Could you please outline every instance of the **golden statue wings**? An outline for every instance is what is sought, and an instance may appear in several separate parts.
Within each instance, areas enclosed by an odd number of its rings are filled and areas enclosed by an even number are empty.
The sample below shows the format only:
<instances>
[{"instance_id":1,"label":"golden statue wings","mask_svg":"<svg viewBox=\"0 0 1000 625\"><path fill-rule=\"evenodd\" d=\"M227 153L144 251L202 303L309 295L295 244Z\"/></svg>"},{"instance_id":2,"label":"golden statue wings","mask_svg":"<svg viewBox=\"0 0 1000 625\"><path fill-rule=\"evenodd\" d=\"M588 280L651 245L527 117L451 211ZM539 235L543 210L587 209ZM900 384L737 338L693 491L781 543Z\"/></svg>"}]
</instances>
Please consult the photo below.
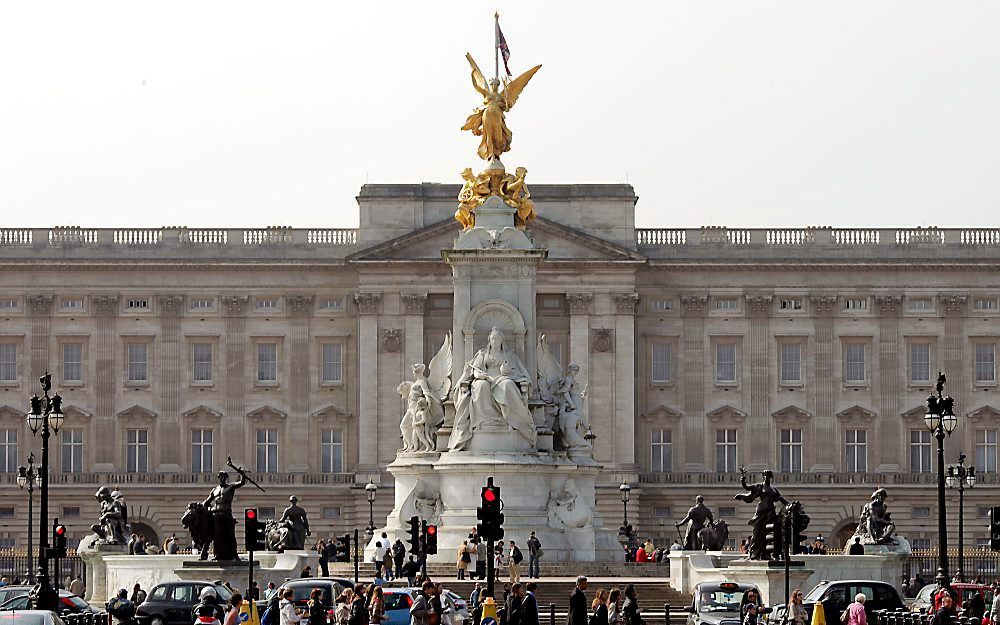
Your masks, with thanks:
<instances>
[{"instance_id":1,"label":"golden statue wings","mask_svg":"<svg viewBox=\"0 0 1000 625\"><path fill-rule=\"evenodd\" d=\"M471 75L474 88L483 96L483 104L469 117L461 129L471 131L474 135L482 137L477 153L483 160L490 161L510 150L512 134L505 121L505 112L510 110L516 102L521 92L536 72L540 69L541 65L533 67L513 80L503 82L504 90L500 91L500 81L495 78L488 83L470 53L466 53L466 57L471 65L472 71Z\"/></svg>"}]
</instances>

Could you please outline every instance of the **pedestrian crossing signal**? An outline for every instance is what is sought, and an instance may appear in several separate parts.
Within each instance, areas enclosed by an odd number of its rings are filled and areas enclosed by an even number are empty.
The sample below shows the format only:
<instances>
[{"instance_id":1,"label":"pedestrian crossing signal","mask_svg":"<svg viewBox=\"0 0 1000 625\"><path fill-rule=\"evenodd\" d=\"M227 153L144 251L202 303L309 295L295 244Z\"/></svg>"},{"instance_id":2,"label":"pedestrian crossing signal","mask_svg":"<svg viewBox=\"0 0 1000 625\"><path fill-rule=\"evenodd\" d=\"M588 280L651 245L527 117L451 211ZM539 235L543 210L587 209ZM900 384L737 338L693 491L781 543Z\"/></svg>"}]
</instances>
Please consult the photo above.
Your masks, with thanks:
<instances>
[{"instance_id":1,"label":"pedestrian crossing signal","mask_svg":"<svg viewBox=\"0 0 1000 625\"><path fill-rule=\"evenodd\" d=\"M421 552L421 542L420 529L421 531L420 521L418 516L412 516L408 521L408 542L409 544L408 553L419 556Z\"/></svg>"},{"instance_id":2,"label":"pedestrian crossing signal","mask_svg":"<svg viewBox=\"0 0 1000 625\"><path fill-rule=\"evenodd\" d=\"M424 553L427 555L433 555L437 553L437 525L425 525Z\"/></svg>"}]
</instances>

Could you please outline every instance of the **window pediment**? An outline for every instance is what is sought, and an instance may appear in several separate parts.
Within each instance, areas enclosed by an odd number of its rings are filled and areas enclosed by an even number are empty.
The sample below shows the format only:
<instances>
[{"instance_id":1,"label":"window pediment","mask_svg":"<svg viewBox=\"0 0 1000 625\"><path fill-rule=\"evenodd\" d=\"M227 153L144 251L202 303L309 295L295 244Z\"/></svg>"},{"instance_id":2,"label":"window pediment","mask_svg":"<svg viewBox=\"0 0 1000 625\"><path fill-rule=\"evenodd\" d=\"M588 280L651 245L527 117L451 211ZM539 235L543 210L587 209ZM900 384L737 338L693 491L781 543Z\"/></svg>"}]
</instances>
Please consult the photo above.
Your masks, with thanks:
<instances>
[{"instance_id":1,"label":"window pediment","mask_svg":"<svg viewBox=\"0 0 1000 625\"><path fill-rule=\"evenodd\" d=\"M985 405L966 414L967 418L979 420L992 419L1000 416L1000 411L989 405Z\"/></svg>"},{"instance_id":2,"label":"window pediment","mask_svg":"<svg viewBox=\"0 0 1000 625\"><path fill-rule=\"evenodd\" d=\"M310 417L320 420L347 421L351 417L350 413L337 406L331 404L316 411L311 413Z\"/></svg>"},{"instance_id":3,"label":"window pediment","mask_svg":"<svg viewBox=\"0 0 1000 625\"><path fill-rule=\"evenodd\" d=\"M875 412L859 405L855 405L836 414L837 417L843 419L853 419L857 420L870 421L874 420L878 416Z\"/></svg>"},{"instance_id":4,"label":"window pediment","mask_svg":"<svg viewBox=\"0 0 1000 625\"><path fill-rule=\"evenodd\" d=\"M204 405L199 405L185 412L181 413L183 417L195 420L217 420L222 417L222 413Z\"/></svg>"},{"instance_id":5,"label":"window pediment","mask_svg":"<svg viewBox=\"0 0 1000 625\"><path fill-rule=\"evenodd\" d=\"M253 419L283 419L287 418L287 413L279 410L268 405L266 405L247 413L246 417Z\"/></svg>"},{"instance_id":6,"label":"window pediment","mask_svg":"<svg viewBox=\"0 0 1000 625\"><path fill-rule=\"evenodd\" d=\"M27 413L20 410L9 405L0 406L0 418L24 419Z\"/></svg>"},{"instance_id":7,"label":"window pediment","mask_svg":"<svg viewBox=\"0 0 1000 625\"><path fill-rule=\"evenodd\" d=\"M93 416L92 413L79 407L74 405L63 407L63 413L66 419L71 421L82 420L88 420Z\"/></svg>"},{"instance_id":8,"label":"window pediment","mask_svg":"<svg viewBox=\"0 0 1000 625\"><path fill-rule=\"evenodd\" d=\"M730 405L725 405L707 413L706 417L710 419L715 419L727 421L744 419L748 414Z\"/></svg>"},{"instance_id":9,"label":"window pediment","mask_svg":"<svg viewBox=\"0 0 1000 625\"><path fill-rule=\"evenodd\" d=\"M813 414L795 405L790 405L772 413L772 417L778 420L792 421L799 420L807 420L813 417Z\"/></svg>"},{"instance_id":10,"label":"window pediment","mask_svg":"<svg viewBox=\"0 0 1000 625\"><path fill-rule=\"evenodd\" d=\"M926 406L922 405L919 405L901 413L901 416L905 419L917 419L921 420L925 417L927 410Z\"/></svg>"},{"instance_id":11,"label":"window pediment","mask_svg":"<svg viewBox=\"0 0 1000 625\"><path fill-rule=\"evenodd\" d=\"M651 411L641 414L641 418L650 421L675 420L682 417L681 413L664 405L660 405Z\"/></svg>"},{"instance_id":12,"label":"window pediment","mask_svg":"<svg viewBox=\"0 0 1000 625\"><path fill-rule=\"evenodd\" d=\"M117 413L116 416L121 418L142 419L153 419L157 417L157 413L138 405L134 405Z\"/></svg>"}]
</instances>

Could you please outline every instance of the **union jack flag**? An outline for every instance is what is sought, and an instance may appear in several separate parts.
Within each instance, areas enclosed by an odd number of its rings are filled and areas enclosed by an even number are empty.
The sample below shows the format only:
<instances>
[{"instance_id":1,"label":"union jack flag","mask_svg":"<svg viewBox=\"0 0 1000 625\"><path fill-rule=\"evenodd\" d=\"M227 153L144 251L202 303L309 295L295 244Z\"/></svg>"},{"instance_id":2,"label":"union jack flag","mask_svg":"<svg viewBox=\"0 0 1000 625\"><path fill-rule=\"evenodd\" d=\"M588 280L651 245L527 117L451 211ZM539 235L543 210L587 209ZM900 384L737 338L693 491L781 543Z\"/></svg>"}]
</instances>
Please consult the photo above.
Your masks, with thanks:
<instances>
[{"instance_id":1,"label":"union jack flag","mask_svg":"<svg viewBox=\"0 0 1000 625\"><path fill-rule=\"evenodd\" d=\"M499 49L504 62L505 70L508 77L512 76L508 63L510 55L509 49L501 29L500 29L498 21L496 27L496 44Z\"/></svg>"}]
</instances>

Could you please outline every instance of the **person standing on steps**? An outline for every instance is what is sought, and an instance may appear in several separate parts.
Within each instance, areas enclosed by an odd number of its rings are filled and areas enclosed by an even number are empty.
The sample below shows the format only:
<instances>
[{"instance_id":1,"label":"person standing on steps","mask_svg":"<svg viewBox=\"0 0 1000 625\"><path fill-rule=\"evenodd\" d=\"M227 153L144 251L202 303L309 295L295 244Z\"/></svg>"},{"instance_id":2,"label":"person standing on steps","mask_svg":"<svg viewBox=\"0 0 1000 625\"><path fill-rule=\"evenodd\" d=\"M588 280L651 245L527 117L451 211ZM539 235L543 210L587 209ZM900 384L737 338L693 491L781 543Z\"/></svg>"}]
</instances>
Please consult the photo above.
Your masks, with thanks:
<instances>
[{"instance_id":1,"label":"person standing on steps","mask_svg":"<svg viewBox=\"0 0 1000 625\"><path fill-rule=\"evenodd\" d=\"M567 625L588 625L588 609L585 591L587 587L587 578L584 576L578 576L575 588L569 599L569 609L567 617Z\"/></svg>"},{"instance_id":2,"label":"person standing on steps","mask_svg":"<svg viewBox=\"0 0 1000 625\"><path fill-rule=\"evenodd\" d=\"M529 550L529 557L528 578L540 579L540 558L542 554L542 546L533 530L527 542L527 546Z\"/></svg>"}]
</instances>

